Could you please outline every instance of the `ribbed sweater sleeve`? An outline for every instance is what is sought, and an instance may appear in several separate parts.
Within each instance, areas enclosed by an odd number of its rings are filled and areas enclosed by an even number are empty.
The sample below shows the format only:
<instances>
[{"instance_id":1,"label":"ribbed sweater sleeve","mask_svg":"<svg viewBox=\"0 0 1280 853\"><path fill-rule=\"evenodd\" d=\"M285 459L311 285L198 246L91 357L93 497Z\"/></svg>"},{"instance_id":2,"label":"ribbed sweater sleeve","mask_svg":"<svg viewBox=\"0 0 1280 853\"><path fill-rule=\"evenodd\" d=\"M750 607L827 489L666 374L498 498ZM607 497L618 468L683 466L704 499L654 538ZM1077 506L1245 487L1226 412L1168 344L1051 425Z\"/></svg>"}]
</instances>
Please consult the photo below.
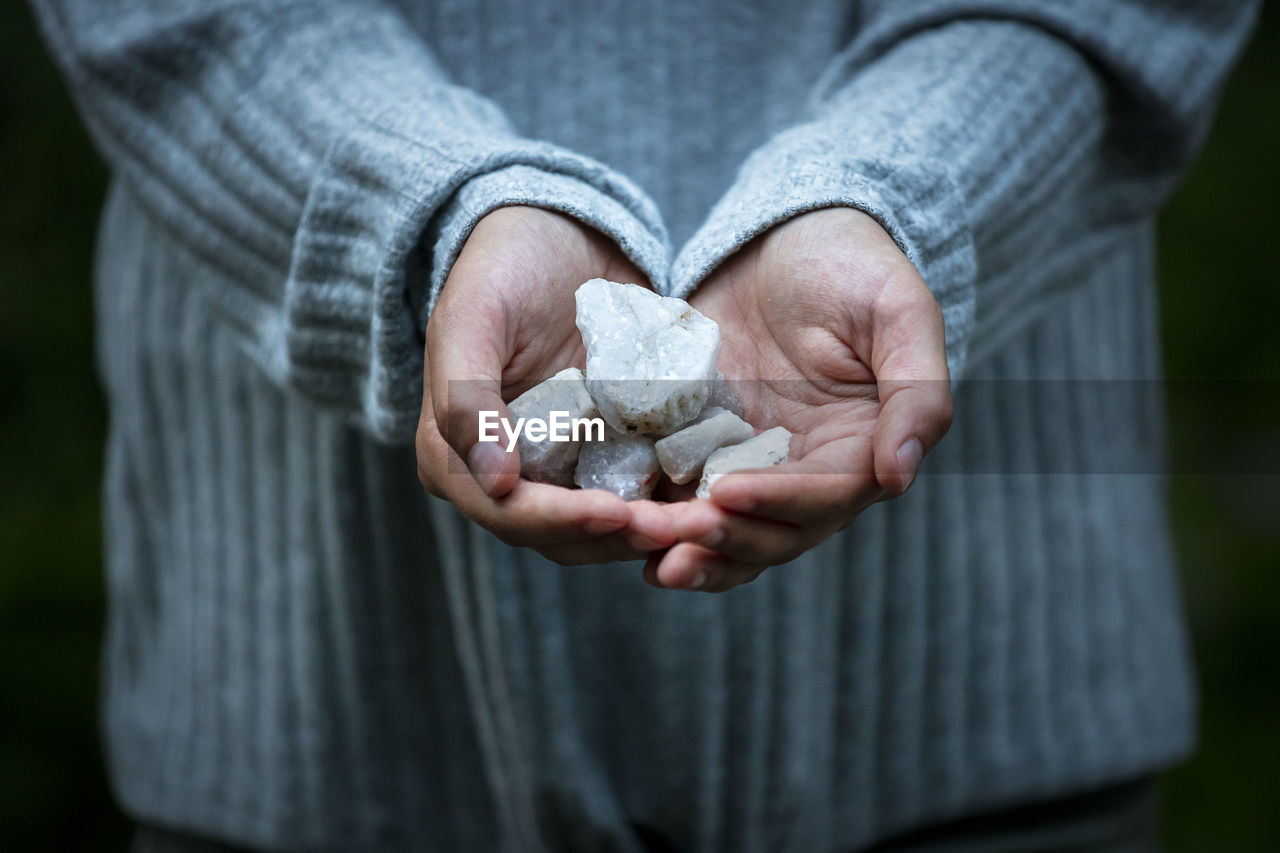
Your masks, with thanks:
<instances>
[{"instance_id":1,"label":"ribbed sweater sleeve","mask_svg":"<svg viewBox=\"0 0 1280 853\"><path fill-rule=\"evenodd\" d=\"M1206 133L1219 89L1256 15L1259 4L1250 0L1167 3L1162 0L1044 0L931 0L912 2L863 2L858 36L822 75L805 121L775 136L746 160L735 182L674 262L672 293L687 295L723 260L756 235L801 212L829 206L852 206L876 217L917 267L944 309L951 376L959 379L974 351L992 346L1051 305L1051 283L1063 280L1057 265L1081 260L1061 257L1061 246L1077 246L1119 220L1150 216L1188 164Z\"/></svg>"},{"instance_id":2,"label":"ribbed sweater sleeve","mask_svg":"<svg viewBox=\"0 0 1280 853\"><path fill-rule=\"evenodd\" d=\"M665 232L655 207L632 183L600 164L553 145L520 138L492 102L449 82L428 48L395 11L375 0L322 0L250 3L228 0L33 0L38 20L102 154L119 177L158 222L207 263L225 272L224 284L208 295L212 308L239 332L248 350L273 378L324 404L342 409L380 438L400 441L412 436L421 399L422 335L426 315L470 229L481 216L500 205L529 204L564 211L606 233L660 287L669 265Z\"/></svg>"}]
</instances>

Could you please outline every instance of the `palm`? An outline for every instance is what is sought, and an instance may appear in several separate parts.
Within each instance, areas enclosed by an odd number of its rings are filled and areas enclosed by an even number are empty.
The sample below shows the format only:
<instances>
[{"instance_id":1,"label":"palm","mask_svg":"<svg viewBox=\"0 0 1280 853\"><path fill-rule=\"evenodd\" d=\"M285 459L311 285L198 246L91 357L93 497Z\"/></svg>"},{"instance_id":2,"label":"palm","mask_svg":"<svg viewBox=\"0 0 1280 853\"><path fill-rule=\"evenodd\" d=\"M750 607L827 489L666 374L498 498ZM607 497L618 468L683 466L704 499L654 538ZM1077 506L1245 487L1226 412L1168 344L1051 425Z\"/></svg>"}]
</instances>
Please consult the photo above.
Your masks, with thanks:
<instances>
[{"instance_id":1,"label":"palm","mask_svg":"<svg viewBox=\"0 0 1280 853\"><path fill-rule=\"evenodd\" d=\"M491 339L500 348L495 354L502 366L502 395L506 401L567 366L583 366L586 357L575 323L574 291L584 280L599 277L644 284L645 278L606 238L570 219L552 212L524 207L499 209L483 219L468 241L467 248L455 267L455 276L468 284L467 299L457 301L459 311L490 313L490 324L498 334Z\"/></svg>"},{"instance_id":2,"label":"palm","mask_svg":"<svg viewBox=\"0 0 1280 853\"><path fill-rule=\"evenodd\" d=\"M825 446L837 443L848 467L871 466L871 441L880 411L875 373L869 365L871 356L834 306L847 302L848 294L840 293L839 264L813 263L796 264L789 247L766 241L753 244L724 266L692 301L695 306L720 324L723 344L720 367L742 401L748 421L761 427L783 426L793 434L792 454L802 458Z\"/></svg>"},{"instance_id":3,"label":"palm","mask_svg":"<svg viewBox=\"0 0 1280 853\"><path fill-rule=\"evenodd\" d=\"M530 546L560 563L585 563L637 558L672 541L671 525L655 504L628 505L615 495L595 490L569 491L559 487L520 479L519 457L478 439L479 412L498 411L517 394L568 366L584 364L584 352L574 322L574 293L582 281L599 276L645 284L643 275L603 236L565 216L531 207L509 207L487 214L471 233L432 312L426 335L423 408L416 440L420 480L429 491L454 503L462 512L509 543Z\"/></svg>"},{"instance_id":4,"label":"palm","mask_svg":"<svg viewBox=\"0 0 1280 853\"><path fill-rule=\"evenodd\" d=\"M842 527L873 500L906 490L923 453L945 433L950 417L941 316L936 302L910 262L874 220L854 210L828 209L806 214L775 228L738 251L701 287L692 304L722 326L721 370L735 385L749 421L758 426L784 426L793 434L792 461L769 472L734 472L715 483L708 501L695 501L676 515L676 530L681 543L646 566L646 577L656 585L721 590L752 579L766 566L788 561Z\"/></svg>"}]
</instances>

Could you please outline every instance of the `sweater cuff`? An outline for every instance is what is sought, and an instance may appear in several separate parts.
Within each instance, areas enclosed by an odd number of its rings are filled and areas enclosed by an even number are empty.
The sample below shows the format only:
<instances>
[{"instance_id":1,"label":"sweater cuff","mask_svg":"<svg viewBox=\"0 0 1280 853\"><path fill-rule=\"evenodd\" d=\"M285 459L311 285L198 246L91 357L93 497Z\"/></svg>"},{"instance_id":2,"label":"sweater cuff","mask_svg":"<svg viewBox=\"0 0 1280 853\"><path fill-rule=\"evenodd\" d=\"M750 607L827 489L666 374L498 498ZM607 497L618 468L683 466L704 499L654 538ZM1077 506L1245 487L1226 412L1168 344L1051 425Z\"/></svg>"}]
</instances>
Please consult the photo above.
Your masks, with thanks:
<instances>
[{"instance_id":1,"label":"sweater cuff","mask_svg":"<svg viewBox=\"0 0 1280 853\"><path fill-rule=\"evenodd\" d=\"M752 239L799 214L823 208L848 207L862 211L876 219L915 266L942 307L947 337L947 358L952 377L962 375L968 337L974 321L976 262L973 236L961 195L943 169L930 169L929 159L890 145L861 146L816 124L798 127L777 136L746 161L736 182L673 262L671 295L686 298L722 263Z\"/></svg>"},{"instance_id":2,"label":"sweater cuff","mask_svg":"<svg viewBox=\"0 0 1280 853\"><path fill-rule=\"evenodd\" d=\"M666 235L655 207L634 185L602 165L553 145L495 133L437 140L419 126L417 117L385 114L375 123L344 135L332 145L310 187L295 241L284 301L283 334L268 336L284 343L272 358L279 373L311 398L343 408L358 400L355 416L360 425L382 440L400 442L413 439L421 407L425 315L470 229L483 213L506 204L529 204L565 211L609 235L659 287L664 283L667 253Z\"/></svg>"},{"instance_id":3,"label":"sweater cuff","mask_svg":"<svg viewBox=\"0 0 1280 853\"><path fill-rule=\"evenodd\" d=\"M483 217L501 207L524 205L555 211L569 216L607 236L648 278L656 290L665 289L669 251L664 233L657 233L616 199L578 178L525 165L513 165L473 178L458 190L430 227L427 237L431 242L430 284L424 303L417 309L419 329L423 329L453 265L474 228Z\"/></svg>"}]
</instances>

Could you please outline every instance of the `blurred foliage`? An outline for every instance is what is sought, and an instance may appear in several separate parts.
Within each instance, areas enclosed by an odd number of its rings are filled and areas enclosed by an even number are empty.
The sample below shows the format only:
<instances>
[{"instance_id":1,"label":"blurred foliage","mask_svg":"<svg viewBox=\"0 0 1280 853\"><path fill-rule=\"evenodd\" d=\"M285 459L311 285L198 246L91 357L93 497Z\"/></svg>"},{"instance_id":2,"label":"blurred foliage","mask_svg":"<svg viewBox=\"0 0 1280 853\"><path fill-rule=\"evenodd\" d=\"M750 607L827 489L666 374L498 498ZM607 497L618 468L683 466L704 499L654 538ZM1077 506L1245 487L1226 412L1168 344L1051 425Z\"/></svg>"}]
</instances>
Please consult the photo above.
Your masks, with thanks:
<instances>
[{"instance_id":1,"label":"blurred foliage","mask_svg":"<svg viewBox=\"0 0 1280 853\"><path fill-rule=\"evenodd\" d=\"M0 543L0 801L0 847L15 850L122 850L128 827L108 798L96 725L97 669L103 605L99 495L105 416L92 358L92 318L89 275L97 214L107 173L89 145L61 81L39 42L24 3L0 5Z\"/></svg>"},{"instance_id":2,"label":"blurred foliage","mask_svg":"<svg viewBox=\"0 0 1280 853\"><path fill-rule=\"evenodd\" d=\"M95 224L106 178L22 4L0 5L0 542L0 845L12 850L120 850L129 827L112 803L104 779L96 721L97 666L103 607L99 486L105 414L93 367L89 279ZM1224 447L1270 455L1280 444L1280 344L1280 289L1269 249L1276 244L1280 193L1280 14L1271 6L1225 97L1208 149L1161 220L1161 278L1166 355L1170 376L1259 381L1257 398L1236 394L1233 409L1223 412L1187 395L1171 394L1174 470L1206 470L1194 460L1223 458ZM1280 761L1280 483L1274 475L1187 474L1172 478L1173 517L1203 685L1203 740L1199 756L1166 778L1166 840L1171 851L1280 850L1280 813L1274 781ZM1226 471L1251 470L1237 460Z\"/></svg>"},{"instance_id":3,"label":"blurred foliage","mask_svg":"<svg viewBox=\"0 0 1280 853\"><path fill-rule=\"evenodd\" d=\"M1170 394L1174 471L1213 471L1198 460L1215 460L1222 474L1180 474L1172 478L1172 518L1201 678L1202 705L1201 748L1193 761L1167 774L1164 786L1166 843L1171 851L1280 851L1280 796L1275 785L1280 761L1280 477L1276 462L1280 441L1280 283L1270 249L1277 245L1280 190L1280 8L1268 3L1255 37L1227 88L1209 146L1160 220L1160 274L1166 367L1170 376L1234 383L1239 394ZM1203 384L1173 385L1184 392Z\"/></svg>"}]
</instances>

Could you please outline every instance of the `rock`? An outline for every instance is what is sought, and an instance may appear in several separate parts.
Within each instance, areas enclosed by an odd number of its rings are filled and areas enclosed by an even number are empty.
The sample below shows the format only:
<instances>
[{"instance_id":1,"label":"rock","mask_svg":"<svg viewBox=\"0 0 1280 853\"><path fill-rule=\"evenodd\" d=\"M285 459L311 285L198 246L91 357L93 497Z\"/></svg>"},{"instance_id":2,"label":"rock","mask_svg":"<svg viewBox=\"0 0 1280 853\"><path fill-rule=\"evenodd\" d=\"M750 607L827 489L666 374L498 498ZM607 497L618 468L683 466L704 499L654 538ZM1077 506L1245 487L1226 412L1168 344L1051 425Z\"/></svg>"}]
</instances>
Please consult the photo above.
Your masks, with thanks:
<instances>
[{"instance_id":1,"label":"rock","mask_svg":"<svg viewBox=\"0 0 1280 853\"><path fill-rule=\"evenodd\" d=\"M578 486L584 489L603 489L629 501L649 498L659 478L659 464L652 440L644 436L624 434L606 427L604 441L585 441L580 453L574 478Z\"/></svg>"},{"instance_id":2,"label":"rock","mask_svg":"<svg viewBox=\"0 0 1280 853\"><path fill-rule=\"evenodd\" d=\"M594 279L581 285L576 293L577 321L587 353L586 386L606 422L618 432L667 435L689 423L703 410L714 380L720 347L719 327L682 300L663 297L641 286Z\"/></svg>"},{"instance_id":3,"label":"rock","mask_svg":"<svg viewBox=\"0 0 1280 853\"><path fill-rule=\"evenodd\" d=\"M754 429L737 415L722 408L714 407L706 409L694 422L675 433L656 442L655 447L659 463L675 484L687 483L699 475L708 457L720 448L750 440L754 435Z\"/></svg>"},{"instance_id":4,"label":"rock","mask_svg":"<svg viewBox=\"0 0 1280 853\"><path fill-rule=\"evenodd\" d=\"M743 443L722 448L712 453L705 463L702 477L696 492L697 498L708 498L715 482L727 473L739 470L771 467L787 461L791 434L784 427L775 427Z\"/></svg>"},{"instance_id":5,"label":"rock","mask_svg":"<svg viewBox=\"0 0 1280 853\"><path fill-rule=\"evenodd\" d=\"M706 405L707 409L718 408L731 412L741 418L745 418L743 404L728 380L726 380L722 373L717 372L716 377L711 387Z\"/></svg>"},{"instance_id":6,"label":"rock","mask_svg":"<svg viewBox=\"0 0 1280 853\"><path fill-rule=\"evenodd\" d=\"M587 391L583 372L577 368L568 368L530 389L507 406L514 422L520 418L550 420L552 412L567 412L569 419L599 417L598 409ZM552 441L549 434L544 441L531 441L522 430L517 443L521 461L521 475L528 480L572 487L575 467L579 457L582 441Z\"/></svg>"}]
</instances>

